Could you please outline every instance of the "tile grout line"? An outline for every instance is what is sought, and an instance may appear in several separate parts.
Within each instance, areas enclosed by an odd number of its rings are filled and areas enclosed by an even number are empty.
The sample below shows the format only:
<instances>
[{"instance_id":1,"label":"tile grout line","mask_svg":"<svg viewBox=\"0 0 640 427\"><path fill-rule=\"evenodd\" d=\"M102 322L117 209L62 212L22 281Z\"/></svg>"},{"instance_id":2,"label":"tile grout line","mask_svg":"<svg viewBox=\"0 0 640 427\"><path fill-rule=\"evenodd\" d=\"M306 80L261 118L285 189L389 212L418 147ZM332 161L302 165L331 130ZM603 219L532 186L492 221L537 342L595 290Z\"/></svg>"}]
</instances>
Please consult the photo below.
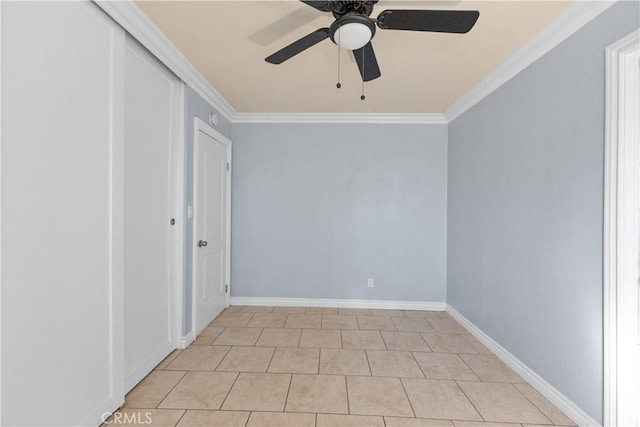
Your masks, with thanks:
<instances>
[{"instance_id":1,"label":"tile grout line","mask_svg":"<svg viewBox=\"0 0 640 427\"><path fill-rule=\"evenodd\" d=\"M551 425L557 425L554 421L550 419L544 411L530 399L529 399L527 395L520 391L520 389L513 384L520 384L518 383L510 383L513 388L528 401L549 421L551 422ZM560 412L564 414L561 410ZM529 385L528 382L527 385Z\"/></svg>"},{"instance_id":2,"label":"tile grout line","mask_svg":"<svg viewBox=\"0 0 640 427\"><path fill-rule=\"evenodd\" d=\"M287 392L285 400L282 411L282 413L286 413L286 409L290 392L294 373L291 373L290 376Z\"/></svg>"},{"instance_id":3,"label":"tile grout line","mask_svg":"<svg viewBox=\"0 0 640 427\"><path fill-rule=\"evenodd\" d=\"M274 357L275 357L275 354L278 347L273 347L273 350L268 364L267 365L265 372L266 373L268 373L272 362ZM267 347L262 347L265 348L269 348Z\"/></svg>"},{"instance_id":4,"label":"tile grout line","mask_svg":"<svg viewBox=\"0 0 640 427\"><path fill-rule=\"evenodd\" d=\"M182 419L186 414L188 410L186 409L184 409L183 412L174 425L174 427L178 425Z\"/></svg>"},{"instance_id":5,"label":"tile grout line","mask_svg":"<svg viewBox=\"0 0 640 427\"><path fill-rule=\"evenodd\" d=\"M458 388L469 402L472 406L476 412L481 418L484 422L488 422L472 401L461 386L460 387L459 380L454 380L454 382Z\"/></svg>"},{"instance_id":6,"label":"tile grout line","mask_svg":"<svg viewBox=\"0 0 640 427\"><path fill-rule=\"evenodd\" d=\"M417 416L414 408L410 398L406 390L406 388L404 382L402 378L398 378L398 379L400 382L406 397L412 411L414 418L417 418ZM386 426L386 421L385 424Z\"/></svg>"},{"instance_id":7,"label":"tile grout line","mask_svg":"<svg viewBox=\"0 0 640 427\"><path fill-rule=\"evenodd\" d=\"M155 409L163 409L158 407L165 401L168 396L184 379L187 375L189 371L184 371L183 375L180 378L170 389L164 396L160 401L154 408Z\"/></svg>"},{"instance_id":8,"label":"tile grout line","mask_svg":"<svg viewBox=\"0 0 640 427\"><path fill-rule=\"evenodd\" d=\"M223 407L231 391L235 385L241 373L237 371L236 376L231 386L227 392L224 399L223 400L218 409L218 411L222 410Z\"/></svg>"}]
</instances>

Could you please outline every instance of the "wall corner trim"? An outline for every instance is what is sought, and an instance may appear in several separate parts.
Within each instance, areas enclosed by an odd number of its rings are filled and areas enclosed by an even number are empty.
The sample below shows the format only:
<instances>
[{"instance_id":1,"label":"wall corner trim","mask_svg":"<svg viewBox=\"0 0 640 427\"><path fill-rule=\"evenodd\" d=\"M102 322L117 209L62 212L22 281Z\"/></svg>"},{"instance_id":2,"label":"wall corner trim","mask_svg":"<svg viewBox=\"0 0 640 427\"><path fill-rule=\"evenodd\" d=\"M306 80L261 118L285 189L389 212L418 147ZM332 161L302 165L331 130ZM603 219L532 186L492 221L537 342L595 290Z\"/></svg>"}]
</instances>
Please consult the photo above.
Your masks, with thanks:
<instances>
[{"instance_id":1,"label":"wall corner trim","mask_svg":"<svg viewBox=\"0 0 640 427\"><path fill-rule=\"evenodd\" d=\"M599 426L600 424L568 398L541 377L534 371L513 355L450 305L447 304L446 311L470 333L513 370L522 377L548 400L567 415L579 426Z\"/></svg>"},{"instance_id":2,"label":"wall corner trim","mask_svg":"<svg viewBox=\"0 0 640 427\"><path fill-rule=\"evenodd\" d=\"M504 62L456 101L444 112L444 116L449 123L454 120L508 81L603 12L619 0L605 0L603 1L575 1L563 12L554 19L531 39L522 46Z\"/></svg>"},{"instance_id":3,"label":"wall corner trim","mask_svg":"<svg viewBox=\"0 0 640 427\"><path fill-rule=\"evenodd\" d=\"M178 49L146 15L140 9L132 0L115 1L105 0L94 0L99 7L120 25L183 81L214 107L229 121L233 121L236 111L229 103L204 77Z\"/></svg>"},{"instance_id":4,"label":"wall corner trim","mask_svg":"<svg viewBox=\"0 0 640 427\"><path fill-rule=\"evenodd\" d=\"M231 305L260 306L278 306L301 307L358 308L386 309L407 310L419 310L442 311L446 310L446 303L442 302L393 301L383 300L331 299L301 298L243 297L231 297Z\"/></svg>"},{"instance_id":5,"label":"wall corner trim","mask_svg":"<svg viewBox=\"0 0 640 427\"><path fill-rule=\"evenodd\" d=\"M186 335L181 337L180 340L178 347L180 349L184 349L188 347L189 345L195 341L195 335L193 330Z\"/></svg>"}]
</instances>

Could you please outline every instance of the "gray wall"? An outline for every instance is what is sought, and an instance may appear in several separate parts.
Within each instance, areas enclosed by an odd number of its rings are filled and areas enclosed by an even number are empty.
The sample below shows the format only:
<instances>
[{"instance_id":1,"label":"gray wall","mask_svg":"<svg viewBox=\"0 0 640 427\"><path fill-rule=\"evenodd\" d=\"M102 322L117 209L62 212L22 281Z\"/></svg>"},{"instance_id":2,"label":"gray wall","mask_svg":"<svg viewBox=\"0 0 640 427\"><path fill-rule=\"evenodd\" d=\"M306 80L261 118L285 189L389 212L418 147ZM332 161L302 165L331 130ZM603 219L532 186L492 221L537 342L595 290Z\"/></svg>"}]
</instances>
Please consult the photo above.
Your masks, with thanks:
<instances>
[{"instance_id":1,"label":"gray wall","mask_svg":"<svg viewBox=\"0 0 640 427\"><path fill-rule=\"evenodd\" d=\"M219 123L216 129L226 137L231 137L231 123L220 114L192 89L186 86L185 91L185 183L186 204L184 214L185 222L185 248L184 252L185 256L184 265L185 267L184 276L183 327L183 335L187 335L192 330L192 281L193 231L193 221L187 218L187 206L193 206L193 177L194 133L194 119L198 118L209 124L209 115L213 112L218 113Z\"/></svg>"},{"instance_id":2,"label":"gray wall","mask_svg":"<svg viewBox=\"0 0 640 427\"><path fill-rule=\"evenodd\" d=\"M446 191L447 133L446 125L322 124L235 124L233 128L232 263L232 296L361 299L424 301L445 301L446 285ZM369 277L375 278L375 286L369 290L366 283Z\"/></svg>"},{"instance_id":3,"label":"gray wall","mask_svg":"<svg viewBox=\"0 0 640 427\"><path fill-rule=\"evenodd\" d=\"M638 2L625 2L615 5L456 120L449 127L448 245L448 302L460 312L597 420L602 420L603 368L602 277L604 105L604 48L638 27Z\"/></svg>"}]
</instances>

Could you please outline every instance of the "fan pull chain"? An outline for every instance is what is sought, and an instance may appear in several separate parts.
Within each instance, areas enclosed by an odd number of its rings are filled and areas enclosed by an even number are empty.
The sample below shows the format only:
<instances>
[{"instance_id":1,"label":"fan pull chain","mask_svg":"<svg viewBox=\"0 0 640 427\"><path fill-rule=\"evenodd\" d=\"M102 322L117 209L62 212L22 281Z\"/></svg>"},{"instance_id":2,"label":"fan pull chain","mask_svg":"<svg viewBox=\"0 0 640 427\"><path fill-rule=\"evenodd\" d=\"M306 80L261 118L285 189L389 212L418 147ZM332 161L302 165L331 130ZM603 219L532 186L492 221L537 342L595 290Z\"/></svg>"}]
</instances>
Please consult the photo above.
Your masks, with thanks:
<instances>
[{"instance_id":1,"label":"fan pull chain","mask_svg":"<svg viewBox=\"0 0 640 427\"><path fill-rule=\"evenodd\" d=\"M362 93L360 98L363 102L366 99L364 91L365 62L365 50L363 47L362 52L362 80L361 93Z\"/></svg>"},{"instance_id":2,"label":"fan pull chain","mask_svg":"<svg viewBox=\"0 0 640 427\"><path fill-rule=\"evenodd\" d=\"M337 82L336 86L339 90L342 86L340 80L340 48L339 41L340 35L338 32L338 43L336 43L338 55L338 63Z\"/></svg>"}]
</instances>

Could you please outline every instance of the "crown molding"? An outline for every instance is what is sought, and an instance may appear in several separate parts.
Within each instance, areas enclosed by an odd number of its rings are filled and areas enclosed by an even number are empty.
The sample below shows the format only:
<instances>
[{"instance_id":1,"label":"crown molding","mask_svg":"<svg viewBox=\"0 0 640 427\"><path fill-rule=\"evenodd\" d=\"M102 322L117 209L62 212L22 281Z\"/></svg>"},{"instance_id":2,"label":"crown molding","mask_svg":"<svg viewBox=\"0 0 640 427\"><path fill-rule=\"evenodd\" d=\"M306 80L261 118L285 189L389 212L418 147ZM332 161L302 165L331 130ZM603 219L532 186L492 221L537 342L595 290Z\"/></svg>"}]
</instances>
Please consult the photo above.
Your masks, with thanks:
<instances>
[{"instance_id":1,"label":"crown molding","mask_svg":"<svg viewBox=\"0 0 640 427\"><path fill-rule=\"evenodd\" d=\"M117 1L101 0L93 0L97 5L154 55L182 80L214 107L218 109L220 114L232 122L237 113L225 98L218 92L213 87L180 51L140 9L132 0Z\"/></svg>"},{"instance_id":2,"label":"crown molding","mask_svg":"<svg viewBox=\"0 0 640 427\"><path fill-rule=\"evenodd\" d=\"M447 124L445 117L441 114L390 114L368 113L279 113L272 114L267 113L237 113L234 118L233 123L324 123L365 124Z\"/></svg>"},{"instance_id":3,"label":"crown molding","mask_svg":"<svg viewBox=\"0 0 640 427\"><path fill-rule=\"evenodd\" d=\"M578 0L573 3L562 13L554 19L541 31L519 49L490 74L450 106L444 113L447 122L451 122L472 107L563 41L615 3L618 0L602 1Z\"/></svg>"}]
</instances>

